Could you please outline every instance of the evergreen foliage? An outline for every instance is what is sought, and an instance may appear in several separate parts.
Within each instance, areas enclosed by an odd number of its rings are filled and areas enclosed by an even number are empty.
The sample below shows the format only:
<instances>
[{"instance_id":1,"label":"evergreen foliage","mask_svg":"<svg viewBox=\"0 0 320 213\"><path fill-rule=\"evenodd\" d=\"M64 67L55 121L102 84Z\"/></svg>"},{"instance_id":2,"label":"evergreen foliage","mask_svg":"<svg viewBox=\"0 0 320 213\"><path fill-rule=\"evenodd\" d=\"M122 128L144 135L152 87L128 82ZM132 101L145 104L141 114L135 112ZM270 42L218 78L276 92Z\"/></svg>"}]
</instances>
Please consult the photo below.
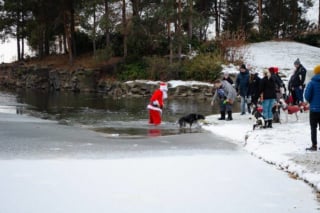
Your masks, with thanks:
<instances>
[{"instance_id":1,"label":"evergreen foliage","mask_svg":"<svg viewBox=\"0 0 320 213\"><path fill-rule=\"evenodd\" d=\"M223 39L237 40L241 34L241 40L252 41L261 41L269 39L294 39L314 45L319 45L318 33L314 34L306 34L307 30L318 28L310 25L303 15L312 4L312 0L289 0L285 1L271 0L241 0L237 1L229 0L94 0L90 1L80 0L1 0L0 5L0 37L3 41L9 38L17 38L17 46L18 60L24 59L24 48L27 43L35 51L37 56L42 57L52 54L68 54L70 64L78 54L91 52L94 57L103 60L102 54L107 53L106 60L113 55L146 60L154 67L155 62L162 64L164 69L172 70L170 73L158 73L158 71L152 71L153 75L147 75L155 79L162 75L174 77L197 78L206 78L213 75L207 70L196 74L195 69L208 69L200 66L199 60L204 60L208 62L211 56L204 53L211 49L217 50L220 46L209 42L208 34L213 30L208 26L216 26L215 32L219 41ZM138 67L150 74L148 66L133 65L128 67L129 73L135 73ZM188 60L182 59L196 51L205 55L194 58L194 65ZM189 64L192 68L183 68L185 64ZM261 17L257 12L261 7ZM216 69L214 63L206 66L212 66ZM181 69L188 73L181 74ZM262 1L262 7L257 6ZM164 58L162 62L159 58ZM133 74L129 76L138 76Z\"/></svg>"}]
</instances>

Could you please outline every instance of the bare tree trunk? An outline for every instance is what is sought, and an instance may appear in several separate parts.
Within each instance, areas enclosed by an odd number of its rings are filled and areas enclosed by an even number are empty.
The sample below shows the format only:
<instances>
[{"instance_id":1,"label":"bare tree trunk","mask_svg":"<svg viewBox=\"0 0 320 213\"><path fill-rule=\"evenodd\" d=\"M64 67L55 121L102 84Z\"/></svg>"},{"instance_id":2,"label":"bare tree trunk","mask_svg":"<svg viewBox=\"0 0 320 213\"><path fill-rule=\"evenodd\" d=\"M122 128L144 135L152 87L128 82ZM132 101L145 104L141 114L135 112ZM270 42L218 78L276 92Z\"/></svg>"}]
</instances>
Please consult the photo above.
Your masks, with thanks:
<instances>
[{"instance_id":1,"label":"bare tree trunk","mask_svg":"<svg viewBox=\"0 0 320 213\"><path fill-rule=\"evenodd\" d=\"M20 42L20 38L18 34L16 38L17 44L17 60L20 61L21 59L21 55Z\"/></svg>"},{"instance_id":2,"label":"bare tree trunk","mask_svg":"<svg viewBox=\"0 0 320 213\"><path fill-rule=\"evenodd\" d=\"M64 27L66 40L68 52L69 58L69 64L72 65L73 63L73 59L72 42L71 34L70 23L70 15L68 11L65 11L64 14Z\"/></svg>"},{"instance_id":3,"label":"bare tree trunk","mask_svg":"<svg viewBox=\"0 0 320 213\"><path fill-rule=\"evenodd\" d=\"M169 61L171 61L168 63L172 64L173 60L173 37L170 32L169 37L169 45L170 57ZM171 28L169 24L169 31L171 30L170 27Z\"/></svg>"},{"instance_id":4,"label":"bare tree trunk","mask_svg":"<svg viewBox=\"0 0 320 213\"><path fill-rule=\"evenodd\" d=\"M319 11L318 22L318 29L320 32L320 0L319 1L319 8L318 13Z\"/></svg>"},{"instance_id":5,"label":"bare tree trunk","mask_svg":"<svg viewBox=\"0 0 320 213\"><path fill-rule=\"evenodd\" d=\"M126 1L124 0L122 0L122 23L123 27L122 25L123 35L123 57L126 58L127 56L127 28L126 11Z\"/></svg>"},{"instance_id":6,"label":"bare tree trunk","mask_svg":"<svg viewBox=\"0 0 320 213\"><path fill-rule=\"evenodd\" d=\"M106 24L105 28L106 42L106 46L107 48L110 47L110 37L109 22L109 6L108 1L110 0L104 0L105 12L105 22Z\"/></svg>"},{"instance_id":7,"label":"bare tree trunk","mask_svg":"<svg viewBox=\"0 0 320 213\"><path fill-rule=\"evenodd\" d=\"M139 15L139 2L140 4L139 0L131 0L132 4L132 9L133 15L132 13L133 17L138 17Z\"/></svg>"},{"instance_id":8,"label":"bare tree trunk","mask_svg":"<svg viewBox=\"0 0 320 213\"><path fill-rule=\"evenodd\" d=\"M240 3L240 18L239 16L240 20L239 28L241 28L237 30L243 30L244 28L244 22L243 24L244 16L243 18L244 14L244 0L241 0Z\"/></svg>"},{"instance_id":9,"label":"bare tree trunk","mask_svg":"<svg viewBox=\"0 0 320 213\"><path fill-rule=\"evenodd\" d=\"M188 26L188 37L190 41L192 39L193 31L193 0L188 0L189 8Z\"/></svg>"},{"instance_id":10,"label":"bare tree trunk","mask_svg":"<svg viewBox=\"0 0 320 213\"><path fill-rule=\"evenodd\" d=\"M70 0L70 29L72 46L73 56L74 58L77 54L76 48L75 31L75 16L74 18L75 12L73 2L74 1Z\"/></svg>"},{"instance_id":11,"label":"bare tree trunk","mask_svg":"<svg viewBox=\"0 0 320 213\"><path fill-rule=\"evenodd\" d=\"M21 59L21 54L20 37L21 33L20 26L20 13L18 10L17 14L17 18L16 22L17 20L16 33L17 49L17 60L20 61Z\"/></svg>"},{"instance_id":12,"label":"bare tree trunk","mask_svg":"<svg viewBox=\"0 0 320 213\"><path fill-rule=\"evenodd\" d=\"M68 47L67 43L66 30L65 32L62 36L63 38L63 42L64 54L67 54L68 52Z\"/></svg>"},{"instance_id":13,"label":"bare tree trunk","mask_svg":"<svg viewBox=\"0 0 320 213\"><path fill-rule=\"evenodd\" d=\"M218 22L219 30L218 28L219 32L219 37L220 35L221 20L222 8L222 0L217 0L219 1L218 12Z\"/></svg>"},{"instance_id":14,"label":"bare tree trunk","mask_svg":"<svg viewBox=\"0 0 320 213\"><path fill-rule=\"evenodd\" d=\"M294 36L297 32L297 26L298 16L297 11L298 7L297 2L292 2L292 25L293 29L291 33L290 37Z\"/></svg>"},{"instance_id":15,"label":"bare tree trunk","mask_svg":"<svg viewBox=\"0 0 320 213\"><path fill-rule=\"evenodd\" d=\"M50 50L49 37L49 33L47 28L49 27L45 26L44 35L44 55L47 56L49 55Z\"/></svg>"},{"instance_id":16,"label":"bare tree trunk","mask_svg":"<svg viewBox=\"0 0 320 213\"><path fill-rule=\"evenodd\" d=\"M262 24L262 0L258 0L258 20L259 24L258 22L259 27L258 25L259 31L260 33L262 29L261 30Z\"/></svg>"},{"instance_id":17,"label":"bare tree trunk","mask_svg":"<svg viewBox=\"0 0 320 213\"><path fill-rule=\"evenodd\" d=\"M25 59L24 58L24 39L25 33L24 30L25 32L24 26L25 28L24 24L25 25L24 21L25 22L24 18L24 14L22 11L21 16L22 29L21 38L21 60Z\"/></svg>"},{"instance_id":18,"label":"bare tree trunk","mask_svg":"<svg viewBox=\"0 0 320 213\"><path fill-rule=\"evenodd\" d=\"M178 32L177 30L178 34L178 54L179 62L181 61L182 49L182 29L181 31L182 25L182 9L181 0L178 0Z\"/></svg>"},{"instance_id":19,"label":"bare tree trunk","mask_svg":"<svg viewBox=\"0 0 320 213\"><path fill-rule=\"evenodd\" d=\"M92 34L93 40L93 54L95 57L96 53L96 24L97 26L96 19L96 5L94 5L93 20L93 33L92 31L93 36Z\"/></svg>"},{"instance_id":20,"label":"bare tree trunk","mask_svg":"<svg viewBox=\"0 0 320 213\"><path fill-rule=\"evenodd\" d=\"M58 45L60 55L63 51L63 39L61 38L61 34L60 36L59 34L58 39L59 44Z\"/></svg>"},{"instance_id":21,"label":"bare tree trunk","mask_svg":"<svg viewBox=\"0 0 320 213\"><path fill-rule=\"evenodd\" d=\"M220 36L220 32L219 19L218 3L218 0L214 0L214 9L215 25L215 29L216 37L219 37Z\"/></svg>"}]
</instances>

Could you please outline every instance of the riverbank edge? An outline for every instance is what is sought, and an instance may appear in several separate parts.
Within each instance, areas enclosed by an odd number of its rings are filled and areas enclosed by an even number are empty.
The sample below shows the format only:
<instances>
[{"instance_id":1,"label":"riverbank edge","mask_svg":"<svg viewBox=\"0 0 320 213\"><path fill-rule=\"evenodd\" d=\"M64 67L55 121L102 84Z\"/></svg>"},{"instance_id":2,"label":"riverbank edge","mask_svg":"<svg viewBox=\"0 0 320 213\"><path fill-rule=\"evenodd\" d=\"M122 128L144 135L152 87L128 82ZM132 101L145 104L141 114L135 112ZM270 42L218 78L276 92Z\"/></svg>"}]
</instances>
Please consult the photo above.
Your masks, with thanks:
<instances>
[{"instance_id":1,"label":"riverbank edge","mask_svg":"<svg viewBox=\"0 0 320 213\"><path fill-rule=\"evenodd\" d=\"M213 115L206 117L206 118L211 125L203 126L204 129L217 135L225 138L231 142L237 144L253 156L288 173L291 178L302 180L313 188L317 194L317 198L320 199L320 159L319 150L316 152L306 152L305 148L311 145L310 139L309 112L300 113L298 121L290 117L287 123L278 124L274 124L272 129L260 129L253 131L252 129L253 121L250 115L243 116L238 113L234 113L234 121L217 121L219 115Z\"/></svg>"},{"instance_id":2,"label":"riverbank edge","mask_svg":"<svg viewBox=\"0 0 320 213\"><path fill-rule=\"evenodd\" d=\"M4 89L25 89L51 91L71 91L77 93L99 93L116 98L135 97L143 97L150 96L154 90L158 88L160 81L135 80L133 81L120 81L109 77L110 74L108 70L98 69L91 69L79 68L73 71L57 69L52 66L30 66L15 63L17 64L0 64L0 87ZM186 97L200 99L206 99L212 97L212 84L200 82L192 81L193 83L188 85L184 84L176 84L177 81L168 81L168 95L174 97Z\"/></svg>"}]
</instances>

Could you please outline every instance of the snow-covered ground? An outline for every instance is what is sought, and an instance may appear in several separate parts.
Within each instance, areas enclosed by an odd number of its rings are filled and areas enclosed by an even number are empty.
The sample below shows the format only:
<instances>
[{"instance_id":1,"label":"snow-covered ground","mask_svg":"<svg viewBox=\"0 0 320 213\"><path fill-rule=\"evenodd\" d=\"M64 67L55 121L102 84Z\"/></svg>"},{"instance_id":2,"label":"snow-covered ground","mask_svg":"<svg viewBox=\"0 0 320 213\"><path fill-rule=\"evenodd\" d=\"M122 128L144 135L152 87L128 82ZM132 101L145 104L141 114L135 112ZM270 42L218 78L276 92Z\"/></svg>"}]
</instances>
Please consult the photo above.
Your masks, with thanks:
<instances>
[{"instance_id":1,"label":"snow-covered ground","mask_svg":"<svg viewBox=\"0 0 320 213\"><path fill-rule=\"evenodd\" d=\"M217 115L207 117L208 121L213 123L213 125L203 127L206 129L218 135L228 138L234 142L242 145L244 149L267 162L274 164L296 175L314 186L320 192L320 157L319 153L307 153L304 148L311 146L311 140L309 122L309 113L307 112L299 115L298 122L295 117L289 114L288 121L281 124L275 124L273 129L265 129L252 131L253 120L249 120L250 116L241 116L237 113L233 122L218 122ZM294 68L293 64L296 58L300 58L301 63L307 68L309 76L312 76L313 67L320 63L320 48L318 48L294 42L279 42L271 41L252 44L246 47L245 63L260 73L264 69L273 66L278 66L285 79L290 76ZM224 66L224 71L236 74L239 72L237 67L233 65ZM286 121L285 115L282 111L282 120ZM320 132L319 132L318 136L318 140L320 144Z\"/></svg>"},{"instance_id":2,"label":"snow-covered ground","mask_svg":"<svg viewBox=\"0 0 320 213\"><path fill-rule=\"evenodd\" d=\"M304 148L311 146L310 132L308 120L308 113L300 113L298 122L294 115L288 115L288 121L286 122L285 114L282 112L281 116L283 123L279 124L278 123L274 124L272 129L260 129L252 130L254 122L250 115L244 115L242 116L238 113L234 113L234 121L217 121L218 115L213 115L206 118L213 125L205 126L203 128L223 137L227 138L231 141L238 144L253 155L267 162L275 165L293 174L309 183L319 191L320 191L320 158L319 153L314 153L306 152Z\"/></svg>"}]
</instances>

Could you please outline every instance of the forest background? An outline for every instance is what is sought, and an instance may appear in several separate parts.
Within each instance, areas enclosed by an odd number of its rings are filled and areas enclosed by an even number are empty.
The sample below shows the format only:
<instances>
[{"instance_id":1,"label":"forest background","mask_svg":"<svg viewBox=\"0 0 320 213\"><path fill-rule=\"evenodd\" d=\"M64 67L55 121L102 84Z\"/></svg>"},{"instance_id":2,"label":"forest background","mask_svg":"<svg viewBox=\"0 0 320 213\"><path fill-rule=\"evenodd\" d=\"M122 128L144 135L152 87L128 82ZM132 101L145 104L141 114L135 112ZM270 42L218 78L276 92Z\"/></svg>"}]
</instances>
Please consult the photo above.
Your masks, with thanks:
<instances>
[{"instance_id":1,"label":"forest background","mask_svg":"<svg viewBox=\"0 0 320 213\"><path fill-rule=\"evenodd\" d=\"M71 70L78 69L79 67L109 69L109 77L121 80L142 79L158 80L181 79L205 80L217 78L222 70L221 65L231 62L235 64L242 63L241 53L234 51L238 47L250 42L257 42L271 40L293 40L320 47L320 34L319 30L320 14L317 22L310 21L306 15L307 11L315 4L319 4L318 0L241 0L237 1L225 0L95 0L88 1L79 0L1 0L0 5L0 38L4 41L15 38L17 46L17 61L34 64L49 64ZM26 47L31 49L32 55L27 54Z\"/></svg>"}]
</instances>

